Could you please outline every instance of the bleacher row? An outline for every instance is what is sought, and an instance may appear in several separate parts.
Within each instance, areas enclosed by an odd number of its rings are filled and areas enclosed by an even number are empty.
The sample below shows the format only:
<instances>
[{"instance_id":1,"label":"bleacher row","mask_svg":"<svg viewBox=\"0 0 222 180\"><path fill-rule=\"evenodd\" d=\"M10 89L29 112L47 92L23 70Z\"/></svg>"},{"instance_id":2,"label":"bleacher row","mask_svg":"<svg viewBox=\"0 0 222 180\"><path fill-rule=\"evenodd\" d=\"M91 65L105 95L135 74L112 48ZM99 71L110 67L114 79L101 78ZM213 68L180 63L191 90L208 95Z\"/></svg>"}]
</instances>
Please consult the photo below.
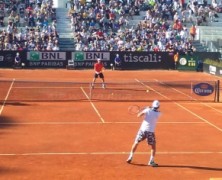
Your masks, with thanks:
<instances>
[{"instance_id":1,"label":"bleacher row","mask_svg":"<svg viewBox=\"0 0 222 180\"><path fill-rule=\"evenodd\" d=\"M66 13L60 11L53 8L53 0L31 0L27 1L23 0L19 1L13 0L0 0L0 50L35 50L39 51L44 50L65 50L68 44L72 48L67 50L96 51L106 50L113 51L184 51L190 50L203 51L209 50L209 41L216 41L215 46L210 45L212 51L218 51L220 47L221 31L222 16L220 12L221 3L216 5L210 4L199 4L190 7L198 1L193 0L189 2L192 4L181 5L179 0L165 0L159 1L149 0L123 1L115 0L100 0L84 1L86 0L77 1L71 0L67 2L67 6ZM192 24L197 25L197 41L192 39L189 33L189 29ZM213 12L213 18L209 17L209 12L200 14L199 10L203 6L202 12L208 10ZM65 33L66 39L59 35ZM65 24L67 20L68 27L64 27ZM179 22L177 27L174 22Z\"/></svg>"},{"instance_id":2,"label":"bleacher row","mask_svg":"<svg viewBox=\"0 0 222 180\"><path fill-rule=\"evenodd\" d=\"M11 50L15 51L28 50L34 50L38 51L47 50L59 50L59 36L56 30L56 11L53 7L53 0L28 0L30 1L22 0L19 1L15 0L1 0L0 3L0 50Z\"/></svg>"},{"instance_id":3,"label":"bleacher row","mask_svg":"<svg viewBox=\"0 0 222 180\"><path fill-rule=\"evenodd\" d=\"M217 8L211 4L197 4L195 0L192 1L188 4L181 6L180 2L175 0L154 1L148 0L132 1L134 2L124 1L108 0L104 1L91 1L89 4L84 1L77 2L73 1L71 6L68 6L69 12L67 12L70 30L65 29L74 37L74 44L73 50L88 51L94 50L129 51L172 51L171 45L173 46L173 50L186 51L192 47L193 50L200 51L205 51L207 50L203 45L200 36L200 29L197 33L196 40L193 41L189 33L190 26L194 24L197 28L206 26L216 26L221 22L218 4ZM175 20L182 24L182 28L178 29L175 28ZM111 21L110 14L114 14L115 19Z\"/></svg>"}]
</instances>

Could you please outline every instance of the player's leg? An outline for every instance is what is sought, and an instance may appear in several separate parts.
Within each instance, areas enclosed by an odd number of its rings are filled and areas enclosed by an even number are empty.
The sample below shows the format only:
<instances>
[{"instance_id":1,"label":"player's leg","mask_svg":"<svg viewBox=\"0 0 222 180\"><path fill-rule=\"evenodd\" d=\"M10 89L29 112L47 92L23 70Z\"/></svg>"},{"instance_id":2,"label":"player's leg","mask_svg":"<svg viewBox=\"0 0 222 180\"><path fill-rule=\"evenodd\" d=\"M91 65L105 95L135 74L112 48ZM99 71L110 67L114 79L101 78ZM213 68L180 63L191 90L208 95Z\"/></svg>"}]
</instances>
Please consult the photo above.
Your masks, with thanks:
<instances>
[{"instance_id":1,"label":"player's leg","mask_svg":"<svg viewBox=\"0 0 222 180\"><path fill-rule=\"evenodd\" d=\"M99 76L102 80L102 88L105 88L106 87L105 83L105 79L103 73L100 73Z\"/></svg>"},{"instance_id":2,"label":"player's leg","mask_svg":"<svg viewBox=\"0 0 222 180\"><path fill-rule=\"evenodd\" d=\"M94 84L95 84L97 77L98 79L98 74L95 73L94 76L92 83L92 88L94 88Z\"/></svg>"},{"instance_id":3,"label":"player's leg","mask_svg":"<svg viewBox=\"0 0 222 180\"><path fill-rule=\"evenodd\" d=\"M155 134L151 132L148 132L147 138L148 144L149 145L151 146L151 152L150 159L148 163L148 165L153 166L151 167L155 167L159 165L157 164L156 164L154 160L156 152L156 145Z\"/></svg>"},{"instance_id":4,"label":"player's leg","mask_svg":"<svg viewBox=\"0 0 222 180\"><path fill-rule=\"evenodd\" d=\"M135 139L134 143L131 148L130 154L127 160L127 163L131 163L131 162L133 158L133 156L138 146L138 144L146 138L145 133L143 131L139 130Z\"/></svg>"},{"instance_id":5,"label":"player's leg","mask_svg":"<svg viewBox=\"0 0 222 180\"><path fill-rule=\"evenodd\" d=\"M131 162L133 158L134 153L136 150L138 146L139 142L136 142L136 140L132 146L129 157L128 156L127 163L131 163Z\"/></svg>"}]
</instances>

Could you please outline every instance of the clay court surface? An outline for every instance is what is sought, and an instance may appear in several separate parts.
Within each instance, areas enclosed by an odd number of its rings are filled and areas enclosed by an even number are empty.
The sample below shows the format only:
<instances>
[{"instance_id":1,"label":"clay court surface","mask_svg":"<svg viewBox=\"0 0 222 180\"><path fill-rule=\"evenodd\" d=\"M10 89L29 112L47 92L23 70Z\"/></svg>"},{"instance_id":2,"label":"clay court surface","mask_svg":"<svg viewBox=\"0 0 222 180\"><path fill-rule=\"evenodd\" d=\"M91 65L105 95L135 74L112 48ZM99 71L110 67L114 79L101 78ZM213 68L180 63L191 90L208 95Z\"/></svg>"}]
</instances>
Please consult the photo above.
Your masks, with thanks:
<instances>
[{"instance_id":1,"label":"clay court surface","mask_svg":"<svg viewBox=\"0 0 222 180\"><path fill-rule=\"evenodd\" d=\"M1 69L0 74L0 80L8 80L8 83L0 83L0 179L9 180L74 180L120 180L211 180L222 179L222 102L216 103L203 97L203 101L189 100L182 97L187 95L180 86L170 87L166 90L161 89L161 86L143 85L151 91L144 93L145 101L138 100L142 92L133 93L135 100L131 99L120 102L109 88L109 82L135 82L153 81L157 82L174 81L185 81L194 80L201 81L222 80L217 77L203 73L171 71L112 71L108 70L104 72L107 84L107 89L100 89L92 93L104 94L110 97L114 96L115 100L90 100L87 86L71 88L51 87L46 83L40 86L34 85L28 87L26 83L17 85L17 81L23 80L27 81L70 82L83 82L87 83L92 81L93 70L19 70ZM147 147L146 142L142 142L139 146L131 164L125 163L142 119L128 113L128 107L133 104L137 104L141 106L150 105L153 99L159 99L161 104L160 110L162 115L157 125L156 133L157 141L157 154L155 159L160 167L154 168L147 166L150 155L150 147Z\"/></svg>"}]
</instances>

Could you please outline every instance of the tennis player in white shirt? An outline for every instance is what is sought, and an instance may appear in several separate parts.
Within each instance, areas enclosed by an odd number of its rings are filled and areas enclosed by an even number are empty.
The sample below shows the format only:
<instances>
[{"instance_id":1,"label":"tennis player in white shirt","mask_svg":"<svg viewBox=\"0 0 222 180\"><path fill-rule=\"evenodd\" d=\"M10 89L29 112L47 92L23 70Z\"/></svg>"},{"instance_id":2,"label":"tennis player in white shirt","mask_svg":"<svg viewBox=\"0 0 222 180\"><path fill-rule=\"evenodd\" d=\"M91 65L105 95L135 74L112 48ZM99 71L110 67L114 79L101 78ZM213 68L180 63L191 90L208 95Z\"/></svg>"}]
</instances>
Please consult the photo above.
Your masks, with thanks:
<instances>
[{"instance_id":1,"label":"tennis player in white shirt","mask_svg":"<svg viewBox=\"0 0 222 180\"><path fill-rule=\"evenodd\" d=\"M152 104L152 107L148 107L143 110L137 114L137 117L140 117L144 115L144 118L136 137L134 142L132 146L130 154L127 160L127 163L131 163L135 151L136 151L138 144L142 141L146 139L149 146L150 145L151 147L151 152L150 159L148 163L149 166L156 167L159 165L154 162L154 159L156 151L156 147L155 130L157 122L161 113L158 110L160 106L160 104L158 100L154 100Z\"/></svg>"}]
</instances>

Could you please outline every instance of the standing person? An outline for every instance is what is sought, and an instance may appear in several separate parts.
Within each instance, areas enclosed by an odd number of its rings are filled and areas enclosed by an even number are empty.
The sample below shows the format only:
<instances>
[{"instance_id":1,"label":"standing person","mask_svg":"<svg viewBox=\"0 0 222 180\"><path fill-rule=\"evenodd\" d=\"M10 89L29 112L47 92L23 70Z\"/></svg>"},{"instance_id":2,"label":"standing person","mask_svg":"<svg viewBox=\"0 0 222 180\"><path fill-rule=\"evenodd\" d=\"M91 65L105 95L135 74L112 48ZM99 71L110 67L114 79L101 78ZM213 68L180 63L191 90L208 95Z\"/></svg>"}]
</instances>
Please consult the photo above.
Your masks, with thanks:
<instances>
[{"instance_id":1,"label":"standing person","mask_svg":"<svg viewBox=\"0 0 222 180\"><path fill-rule=\"evenodd\" d=\"M102 79L102 88L105 88L105 82L104 75L102 71L104 68L103 63L102 65L101 59L97 59L97 63L94 64L94 70L95 72L92 84L92 88L94 88L94 83L95 85L96 80L98 77Z\"/></svg>"},{"instance_id":2,"label":"standing person","mask_svg":"<svg viewBox=\"0 0 222 180\"><path fill-rule=\"evenodd\" d=\"M196 36L196 29L195 25L192 25L190 28L190 32L191 40L194 41Z\"/></svg>"},{"instance_id":3,"label":"standing person","mask_svg":"<svg viewBox=\"0 0 222 180\"><path fill-rule=\"evenodd\" d=\"M20 55L17 51L16 56L14 60L14 64L15 68L20 68L21 66L21 60Z\"/></svg>"},{"instance_id":4,"label":"standing person","mask_svg":"<svg viewBox=\"0 0 222 180\"><path fill-rule=\"evenodd\" d=\"M179 52L176 52L174 55L175 70L176 68L177 70L177 66L179 58Z\"/></svg>"},{"instance_id":5,"label":"standing person","mask_svg":"<svg viewBox=\"0 0 222 180\"><path fill-rule=\"evenodd\" d=\"M154 162L154 158L156 153L156 145L155 130L158 119L160 115L160 113L158 110L160 104L158 100L154 100L152 104L152 107L148 107L138 113L137 117L140 117L144 115L144 119L141 125L134 142L132 146L130 154L127 160L127 163L131 163L135 151L136 151L138 144L142 141L146 139L147 143L151 146L151 153L149 163L147 164L153 167L157 167L159 165Z\"/></svg>"},{"instance_id":6,"label":"standing person","mask_svg":"<svg viewBox=\"0 0 222 180\"><path fill-rule=\"evenodd\" d=\"M116 54L116 57L114 59L114 67L115 69L120 68L121 62L121 58L120 60L119 54Z\"/></svg>"}]
</instances>

